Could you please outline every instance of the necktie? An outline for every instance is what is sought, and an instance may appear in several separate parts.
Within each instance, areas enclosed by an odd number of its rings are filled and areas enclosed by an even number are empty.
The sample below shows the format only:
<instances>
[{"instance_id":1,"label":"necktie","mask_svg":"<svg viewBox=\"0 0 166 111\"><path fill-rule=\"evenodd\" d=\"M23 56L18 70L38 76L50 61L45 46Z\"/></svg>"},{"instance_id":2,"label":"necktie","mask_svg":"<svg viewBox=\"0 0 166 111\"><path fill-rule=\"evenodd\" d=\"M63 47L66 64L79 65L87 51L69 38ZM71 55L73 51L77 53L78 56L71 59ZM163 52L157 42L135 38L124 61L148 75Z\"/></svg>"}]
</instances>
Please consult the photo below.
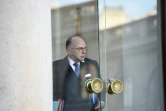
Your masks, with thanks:
<instances>
[{"instance_id":1,"label":"necktie","mask_svg":"<svg viewBox=\"0 0 166 111\"><path fill-rule=\"evenodd\" d=\"M76 76L79 77L80 69L79 64L78 63L74 63Z\"/></svg>"}]
</instances>

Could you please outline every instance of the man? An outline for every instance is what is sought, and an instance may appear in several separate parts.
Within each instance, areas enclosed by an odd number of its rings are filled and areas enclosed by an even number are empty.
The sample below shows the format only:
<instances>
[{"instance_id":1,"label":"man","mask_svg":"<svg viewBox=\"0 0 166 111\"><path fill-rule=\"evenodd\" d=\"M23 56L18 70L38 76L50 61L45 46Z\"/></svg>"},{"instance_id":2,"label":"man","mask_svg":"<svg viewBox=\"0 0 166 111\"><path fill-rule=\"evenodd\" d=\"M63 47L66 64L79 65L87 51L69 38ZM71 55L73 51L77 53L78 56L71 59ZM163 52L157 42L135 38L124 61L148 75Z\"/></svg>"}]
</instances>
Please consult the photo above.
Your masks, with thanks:
<instances>
[{"instance_id":1,"label":"man","mask_svg":"<svg viewBox=\"0 0 166 111\"><path fill-rule=\"evenodd\" d=\"M55 101L59 99L63 99L64 100L64 104L63 111L94 111L100 109L99 95L98 97L97 104L93 104L96 106L91 107L90 104L90 94L87 94L89 93L85 91L84 85L86 80L90 78L94 79L95 78L97 77L100 78L99 71L98 63L96 61L86 58L87 51L88 49L85 41L82 37L78 36L71 36L73 37L69 37L66 42L66 50L68 54L64 59L58 60L53 62L53 100ZM86 77L86 75L90 75L90 77Z\"/></svg>"}]
</instances>

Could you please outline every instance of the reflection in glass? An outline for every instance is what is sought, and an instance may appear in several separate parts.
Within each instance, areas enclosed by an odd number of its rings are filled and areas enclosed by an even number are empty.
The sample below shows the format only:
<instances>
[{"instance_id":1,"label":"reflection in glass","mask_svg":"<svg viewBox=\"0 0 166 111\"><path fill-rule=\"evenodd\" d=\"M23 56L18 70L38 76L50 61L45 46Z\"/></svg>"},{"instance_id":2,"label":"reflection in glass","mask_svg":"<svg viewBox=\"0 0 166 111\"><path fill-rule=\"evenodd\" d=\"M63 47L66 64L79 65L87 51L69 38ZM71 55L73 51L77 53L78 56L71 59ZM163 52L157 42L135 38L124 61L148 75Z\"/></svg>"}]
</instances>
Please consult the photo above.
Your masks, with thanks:
<instances>
[{"instance_id":1,"label":"reflection in glass","mask_svg":"<svg viewBox=\"0 0 166 111\"><path fill-rule=\"evenodd\" d=\"M100 60L103 65L101 65L101 71L106 72L108 77L110 77L118 79L123 80L124 85L124 89L123 93L119 94L119 95L107 96L108 110L121 111L163 111L163 93L162 76L161 57L160 34L158 31L159 26L158 23L158 18L156 6L157 6L157 0L146 0L148 1L140 0L135 1L129 0L104 0L105 5L101 8L99 12L100 30L100 48L102 49L100 53L102 56Z\"/></svg>"},{"instance_id":2,"label":"reflection in glass","mask_svg":"<svg viewBox=\"0 0 166 111\"><path fill-rule=\"evenodd\" d=\"M64 110L67 111L89 111L93 109L97 106L98 102L99 99L100 101L100 94L89 94L85 89L84 85L86 81L85 74L90 74L91 75L90 79L99 78L99 73L98 66L97 62L89 60L90 59L84 59L84 62L80 62L80 64L75 64L75 72L71 65L68 66L68 61L65 44L67 39L72 36L75 35L79 35L85 39L87 43L87 47L84 45L77 44L78 47L74 47L72 46L67 49L73 53L77 55L78 55L78 52L82 52L81 53L80 55L82 59L84 55L82 53L83 51L84 53L88 51L87 57L91 59L95 60L99 62L98 45L99 47L98 40L98 18L97 1L88 1L77 4L74 3L76 2L70 2L70 4L58 6L53 6L51 10L52 24L52 47L53 61L61 59L60 61L53 62L53 89L54 87L53 95L55 99L52 100L56 101L55 100L60 98L64 99ZM76 72L77 74L77 79L74 74ZM62 89L61 86L65 86ZM64 59L62 58L65 58L66 57L65 61ZM62 64L62 63L66 63L67 64ZM62 2L64 1L60 1L58 2ZM75 61L73 62L77 62L79 61Z\"/></svg>"},{"instance_id":3,"label":"reflection in glass","mask_svg":"<svg viewBox=\"0 0 166 111\"><path fill-rule=\"evenodd\" d=\"M65 1L61 1L59 0L60 6L56 5L52 6L51 12L52 18L52 42L53 56L53 60L56 60L66 56L65 43L66 39L70 36L75 35L80 35L85 38L88 48L89 51L87 56L90 58L92 58L98 61L99 60L98 51L98 18L97 1L90 1L84 0L86 1L79 1L82 3L77 4L73 1L70 2L70 4L63 5L61 4Z\"/></svg>"},{"instance_id":4,"label":"reflection in glass","mask_svg":"<svg viewBox=\"0 0 166 111\"><path fill-rule=\"evenodd\" d=\"M71 3L64 3L68 0L56 0L58 4L55 4L52 8L51 12L52 16L52 37L53 61L59 59L66 57L65 42L68 37L76 34L80 34L82 36L87 40L88 50L88 57L97 60L100 64L100 71L102 79L106 81L107 79L106 75L121 80L124 84L124 89L122 93L118 95L107 95L106 103L103 111L163 111L163 92L161 59L160 34L158 31L159 26L157 6L157 0L113 0L92 0L78 1L79 3L73 2L76 0L69 0ZM97 54L99 50L100 55ZM97 43L99 38L99 44Z\"/></svg>"}]
</instances>

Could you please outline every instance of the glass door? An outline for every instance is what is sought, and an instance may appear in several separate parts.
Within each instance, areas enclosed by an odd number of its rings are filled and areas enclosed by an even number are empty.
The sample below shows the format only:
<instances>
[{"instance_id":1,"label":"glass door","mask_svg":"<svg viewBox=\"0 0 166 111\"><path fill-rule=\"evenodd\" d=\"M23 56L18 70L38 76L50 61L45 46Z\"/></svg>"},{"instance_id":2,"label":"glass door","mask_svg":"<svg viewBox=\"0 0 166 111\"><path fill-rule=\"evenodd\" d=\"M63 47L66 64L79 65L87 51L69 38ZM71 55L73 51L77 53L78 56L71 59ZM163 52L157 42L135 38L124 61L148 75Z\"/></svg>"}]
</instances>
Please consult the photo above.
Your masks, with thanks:
<instances>
[{"instance_id":1,"label":"glass door","mask_svg":"<svg viewBox=\"0 0 166 111\"><path fill-rule=\"evenodd\" d=\"M135 0L137 1L129 0L98 0L99 4L99 28L100 64L100 68L101 74L105 74L108 76L104 79L111 78L121 80L123 84L123 92L119 94L111 94L106 93L106 97L105 106L103 111L164 111L163 94L163 85L161 49L161 45L160 24L159 20L160 16L158 9L159 9L159 1L155 0Z\"/></svg>"},{"instance_id":2,"label":"glass door","mask_svg":"<svg viewBox=\"0 0 166 111\"><path fill-rule=\"evenodd\" d=\"M159 1L155 0L135 0L137 1L129 0L77 0L79 1L71 0L52 0L51 12L52 26L52 40L53 74L53 91L54 111L59 111L63 109L63 111L93 111L98 105L100 110L105 111L164 111L163 81L162 70L161 44L160 23L160 14L158 10L160 7ZM74 74L75 68L70 64L68 55L74 52L84 54L82 57L86 56L87 59L80 61L80 68L84 67L85 70L80 71L80 76L77 78ZM77 36L82 37L85 44L80 45L82 42L74 46L70 44L66 46L66 40L72 36ZM65 59L68 66L63 64ZM85 65L89 70L85 69ZM76 83L72 81L76 79ZM81 65L83 61L84 65Z\"/></svg>"},{"instance_id":3,"label":"glass door","mask_svg":"<svg viewBox=\"0 0 166 111\"><path fill-rule=\"evenodd\" d=\"M107 78L106 77L106 73L100 74L99 63L99 57L100 59L99 50L99 37L98 39L99 34L98 13L98 1L94 0L86 0L78 1L72 0L66 1L62 0L58 0L53 3L51 10L52 20L52 37L53 73L53 91L54 111L57 111L57 109L62 110L62 106L64 111L93 111L96 109L100 110L100 100L104 104L106 94L103 89L104 89L105 84L103 81L103 77ZM76 67L71 63L78 62L80 69L79 77L75 77L75 71ZM75 61L79 58L86 58L81 60ZM69 36L71 38L72 35L72 39L69 40Z\"/></svg>"}]
</instances>

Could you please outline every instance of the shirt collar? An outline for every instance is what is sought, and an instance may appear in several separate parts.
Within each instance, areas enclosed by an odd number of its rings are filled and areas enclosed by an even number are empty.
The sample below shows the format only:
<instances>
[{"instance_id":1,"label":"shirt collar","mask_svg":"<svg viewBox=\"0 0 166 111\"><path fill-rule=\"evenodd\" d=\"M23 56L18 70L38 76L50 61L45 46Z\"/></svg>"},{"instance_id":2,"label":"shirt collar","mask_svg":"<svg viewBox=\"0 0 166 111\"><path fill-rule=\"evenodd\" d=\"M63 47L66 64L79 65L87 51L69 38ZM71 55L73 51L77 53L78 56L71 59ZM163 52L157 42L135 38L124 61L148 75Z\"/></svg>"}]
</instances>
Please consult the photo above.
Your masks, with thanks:
<instances>
[{"instance_id":1,"label":"shirt collar","mask_svg":"<svg viewBox=\"0 0 166 111\"><path fill-rule=\"evenodd\" d=\"M75 63L68 55L68 60L70 65L73 65ZM78 64L80 65L80 61ZM86 61L81 61L84 62Z\"/></svg>"}]
</instances>

